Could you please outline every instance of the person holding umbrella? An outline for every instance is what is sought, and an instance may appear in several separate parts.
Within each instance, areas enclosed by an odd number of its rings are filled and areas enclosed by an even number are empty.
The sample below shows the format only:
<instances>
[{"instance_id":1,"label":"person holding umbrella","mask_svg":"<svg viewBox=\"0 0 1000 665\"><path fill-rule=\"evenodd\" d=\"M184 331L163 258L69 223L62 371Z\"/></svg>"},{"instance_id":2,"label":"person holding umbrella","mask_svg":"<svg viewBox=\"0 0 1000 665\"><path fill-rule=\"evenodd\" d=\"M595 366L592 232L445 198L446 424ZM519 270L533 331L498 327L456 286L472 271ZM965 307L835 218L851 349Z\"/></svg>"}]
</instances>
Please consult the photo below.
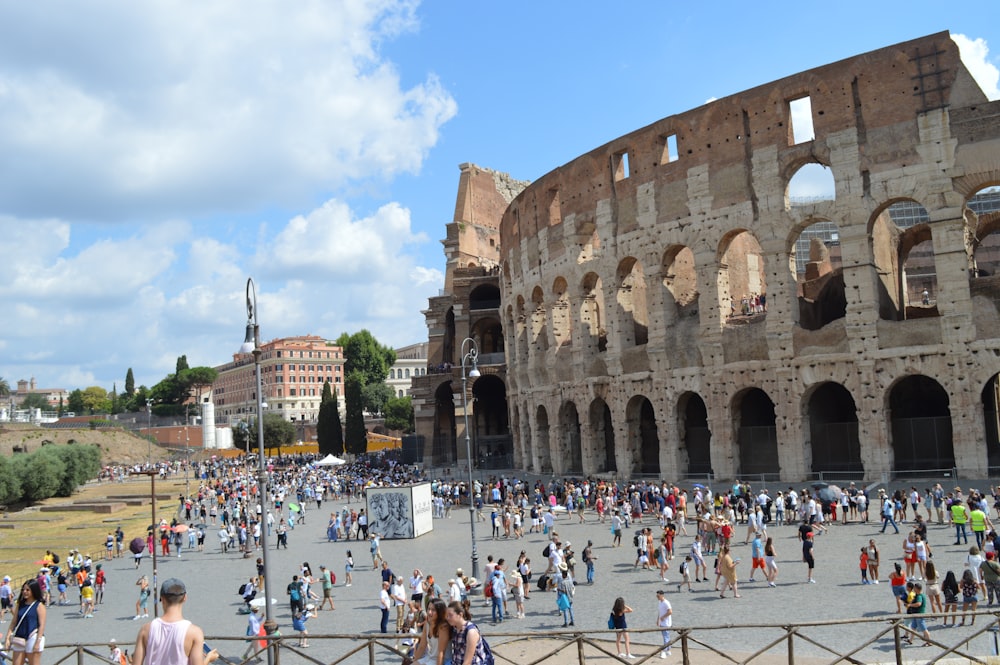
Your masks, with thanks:
<instances>
[{"instance_id":1,"label":"person holding umbrella","mask_svg":"<svg viewBox=\"0 0 1000 665\"><path fill-rule=\"evenodd\" d=\"M135 566L138 570L146 544L142 538L136 537L131 540L129 544L129 551L133 554Z\"/></svg>"}]
</instances>

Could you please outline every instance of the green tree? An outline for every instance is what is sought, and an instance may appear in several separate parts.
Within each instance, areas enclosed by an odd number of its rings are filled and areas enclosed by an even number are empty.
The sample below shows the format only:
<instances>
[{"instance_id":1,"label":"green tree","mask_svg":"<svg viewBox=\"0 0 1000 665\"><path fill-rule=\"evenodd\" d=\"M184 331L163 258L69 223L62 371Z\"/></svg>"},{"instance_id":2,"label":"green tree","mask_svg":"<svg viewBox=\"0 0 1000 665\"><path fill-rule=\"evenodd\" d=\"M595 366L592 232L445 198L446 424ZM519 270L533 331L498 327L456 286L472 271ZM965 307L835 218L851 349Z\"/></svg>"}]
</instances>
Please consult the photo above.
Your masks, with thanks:
<instances>
[{"instance_id":1,"label":"green tree","mask_svg":"<svg viewBox=\"0 0 1000 665\"><path fill-rule=\"evenodd\" d=\"M249 453L254 439L253 435L256 431L250 429L250 424L246 421L242 420L232 425L233 441L237 448Z\"/></svg>"},{"instance_id":2,"label":"green tree","mask_svg":"<svg viewBox=\"0 0 1000 665\"><path fill-rule=\"evenodd\" d=\"M43 451L52 451L63 463L64 467L63 474L59 479L59 483L54 496L65 497L71 496L78 488L89 480L96 477L100 469L101 463L100 449L96 446L90 445L47 446Z\"/></svg>"},{"instance_id":3,"label":"green tree","mask_svg":"<svg viewBox=\"0 0 1000 665\"><path fill-rule=\"evenodd\" d=\"M189 369L189 365L185 354L178 357L176 362L175 375L179 375L183 370Z\"/></svg>"},{"instance_id":4,"label":"green tree","mask_svg":"<svg viewBox=\"0 0 1000 665\"><path fill-rule=\"evenodd\" d=\"M386 405L393 396L392 388L385 383L372 383L365 385L362 389L362 398L365 411L375 417L384 416Z\"/></svg>"},{"instance_id":5,"label":"green tree","mask_svg":"<svg viewBox=\"0 0 1000 665\"><path fill-rule=\"evenodd\" d=\"M362 388L362 375L358 370L346 375L345 384L346 418L345 437L345 444L347 452L354 454L364 454L367 449L367 433L364 424Z\"/></svg>"},{"instance_id":6,"label":"green tree","mask_svg":"<svg viewBox=\"0 0 1000 665\"><path fill-rule=\"evenodd\" d=\"M49 410L51 407L47 399L44 395L37 393L30 393L21 401L20 408L25 409L32 409L36 408L44 410Z\"/></svg>"},{"instance_id":7,"label":"green tree","mask_svg":"<svg viewBox=\"0 0 1000 665\"><path fill-rule=\"evenodd\" d=\"M264 447L268 451L278 447L279 455L281 446L289 446L293 444L296 432L293 424L278 414L266 413L263 420L264 426ZM252 425L256 429L256 422Z\"/></svg>"},{"instance_id":8,"label":"green tree","mask_svg":"<svg viewBox=\"0 0 1000 665\"><path fill-rule=\"evenodd\" d=\"M10 392L10 386L8 381L4 378L0 376L0 397L5 397L9 396Z\"/></svg>"},{"instance_id":9,"label":"green tree","mask_svg":"<svg viewBox=\"0 0 1000 665\"><path fill-rule=\"evenodd\" d=\"M387 429L401 431L405 433L411 433L415 428L414 413L411 396L405 396L403 397L394 397L389 399L386 405L385 416L385 425Z\"/></svg>"},{"instance_id":10,"label":"green tree","mask_svg":"<svg viewBox=\"0 0 1000 665\"><path fill-rule=\"evenodd\" d=\"M337 344L343 348L345 361L345 375L356 371L361 373L362 386L374 383L383 383L388 375L389 370L396 360L395 351L389 347L381 345L368 330L364 329L352 335L344 333L337 339Z\"/></svg>"},{"instance_id":11,"label":"green tree","mask_svg":"<svg viewBox=\"0 0 1000 665\"><path fill-rule=\"evenodd\" d=\"M126 376L125 381L124 392L125 396L130 398L134 395L135 391L135 386L133 370L129 366Z\"/></svg>"},{"instance_id":12,"label":"green tree","mask_svg":"<svg viewBox=\"0 0 1000 665\"><path fill-rule=\"evenodd\" d=\"M31 504L54 496L60 486L65 470L65 464L53 450L51 446L47 446L29 455L19 455L14 458L14 467L16 475L20 479L23 499Z\"/></svg>"},{"instance_id":13,"label":"green tree","mask_svg":"<svg viewBox=\"0 0 1000 665\"><path fill-rule=\"evenodd\" d=\"M343 429L340 418L338 401L331 388L328 380L324 385L317 423L317 440L320 455L325 456L329 454L340 455L344 452Z\"/></svg>"},{"instance_id":14,"label":"green tree","mask_svg":"<svg viewBox=\"0 0 1000 665\"><path fill-rule=\"evenodd\" d=\"M205 366L200 366L183 370L178 373L177 378L178 382L183 386L186 393L185 398L193 393L197 397L196 401L200 406L202 394L206 386L210 387L218 377L218 372L213 368Z\"/></svg>"},{"instance_id":15,"label":"green tree","mask_svg":"<svg viewBox=\"0 0 1000 665\"><path fill-rule=\"evenodd\" d=\"M74 412L79 415L81 415L85 412L86 408L83 395L83 391L79 389L75 389L69 394L67 407L69 411Z\"/></svg>"},{"instance_id":16,"label":"green tree","mask_svg":"<svg viewBox=\"0 0 1000 665\"><path fill-rule=\"evenodd\" d=\"M83 400L84 408L92 414L97 413L105 413L110 411L111 403L107 391L99 386L91 386L83 389Z\"/></svg>"},{"instance_id":17,"label":"green tree","mask_svg":"<svg viewBox=\"0 0 1000 665\"><path fill-rule=\"evenodd\" d=\"M0 503L7 504L21 500L22 495L21 484L15 470L13 461L9 458L5 456L0 456Z\"/></svg>"}]
</instances>

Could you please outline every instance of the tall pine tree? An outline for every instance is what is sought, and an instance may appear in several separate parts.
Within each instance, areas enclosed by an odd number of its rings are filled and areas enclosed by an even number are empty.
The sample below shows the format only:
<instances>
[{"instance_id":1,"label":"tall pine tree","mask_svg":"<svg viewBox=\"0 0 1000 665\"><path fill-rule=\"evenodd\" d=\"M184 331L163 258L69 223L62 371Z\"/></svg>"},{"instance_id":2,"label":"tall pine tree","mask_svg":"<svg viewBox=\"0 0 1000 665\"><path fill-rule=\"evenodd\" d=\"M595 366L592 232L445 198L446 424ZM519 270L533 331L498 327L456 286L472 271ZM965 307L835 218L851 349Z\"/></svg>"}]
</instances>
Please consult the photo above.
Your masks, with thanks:
<instances>
[{"instance_id":1,"label":"tall pine tree","mask_svg":"<svg viewBox=\"0 0 1000 665\"><path fill-rule=\"evenodd\" d=\"M134 377L132 368L130 367L127 371L124 388L125 390L125 395L130 398L134 395L135 389Z\"/></svg>"},{"instance_id":2,"label":"tall pine tree","mask_svg":"<svg viewBox=\"0 0 1000 665\"><path fill-rule=\"evenodd\" d=\"M344 452L343 429L340 418L338 400L331 388L329 381L324 383L317 424L317 438L320 456L325 456L330 454L340 455Z\"/></svg>"}]
</instances>

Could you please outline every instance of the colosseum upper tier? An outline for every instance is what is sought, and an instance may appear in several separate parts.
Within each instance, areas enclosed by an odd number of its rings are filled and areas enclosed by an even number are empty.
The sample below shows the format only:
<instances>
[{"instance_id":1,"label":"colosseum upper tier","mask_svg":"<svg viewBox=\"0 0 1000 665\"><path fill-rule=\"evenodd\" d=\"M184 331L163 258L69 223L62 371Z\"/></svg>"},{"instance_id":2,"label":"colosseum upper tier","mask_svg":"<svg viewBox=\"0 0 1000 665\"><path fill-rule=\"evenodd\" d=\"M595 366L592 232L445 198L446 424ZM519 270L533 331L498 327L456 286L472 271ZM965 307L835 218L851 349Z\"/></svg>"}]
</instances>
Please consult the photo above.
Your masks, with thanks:
<instances>
[{"instance_id":1,"label":"colosseum upper tier","mask_svg":"<svg viewBox=\"0 0 1000 665\"><path fill-rule=\"evenodd\" d=\"M655 122L575 159L528 185L506 208L500 225L501 305L514 459L535 472L691 477L805 479L955 472L979 478L1000 465L997 430L1000 359L1000 242L1000 101L990 102L966 69L948 32L938 33L794 75ZM812 180L830 178L829 194L808 195Z\"/></svg>"}]
</instances>

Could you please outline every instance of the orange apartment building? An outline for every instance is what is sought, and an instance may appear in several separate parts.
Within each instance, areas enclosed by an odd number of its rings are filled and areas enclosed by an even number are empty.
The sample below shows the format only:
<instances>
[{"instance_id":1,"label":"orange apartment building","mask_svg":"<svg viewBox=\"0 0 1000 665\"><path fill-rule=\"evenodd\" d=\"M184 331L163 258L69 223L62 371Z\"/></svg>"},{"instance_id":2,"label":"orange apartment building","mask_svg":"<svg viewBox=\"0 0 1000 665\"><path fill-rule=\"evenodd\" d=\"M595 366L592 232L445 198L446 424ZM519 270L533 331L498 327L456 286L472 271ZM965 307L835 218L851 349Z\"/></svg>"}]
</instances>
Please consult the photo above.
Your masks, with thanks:
<instances>
[{"instance_id":1,"label":"orange apartment building","mask_svg":"<svg viewBox=\"0 0 1000 665\"><path fill-rule=\"evenodd\" d=\"M343 397L344 360L342 348L332 341L312 335L276 339L262 344L261 369L262 394L266 413L276 413L293 422L312 423L317 420L324 383L328 380L340 401ZM214 405L216 423L230 425L254 417L256 410L256 382L252 355L236 353L231 362L215 367L219 375L212 387L212 400Z\"/></svg>"}]
</instances>

